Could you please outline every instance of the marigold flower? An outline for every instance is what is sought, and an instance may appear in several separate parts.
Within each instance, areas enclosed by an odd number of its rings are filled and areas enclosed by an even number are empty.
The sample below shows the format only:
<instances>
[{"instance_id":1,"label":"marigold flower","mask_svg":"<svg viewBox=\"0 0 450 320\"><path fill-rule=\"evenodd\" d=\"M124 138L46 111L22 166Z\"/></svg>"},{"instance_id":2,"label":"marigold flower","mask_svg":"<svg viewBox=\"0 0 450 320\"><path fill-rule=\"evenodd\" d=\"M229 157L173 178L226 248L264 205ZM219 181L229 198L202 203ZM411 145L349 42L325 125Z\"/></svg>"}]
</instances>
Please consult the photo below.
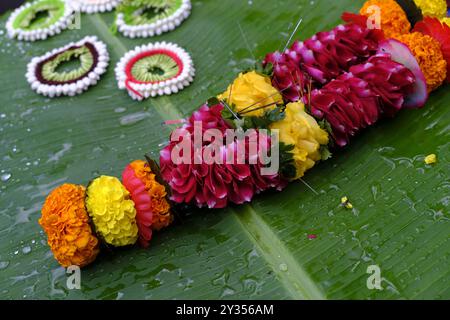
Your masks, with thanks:
<instances>
[{"instance_id":1,"label":"marigold flower","mask_svg":"<svg viewBox=\"0 0 450 320\"><path fill-rule=\"evenodd\" d=\"M231 105L233 105L236 111L239 112L246 116L263 116L266 111L275 108L275 105L283 103L282 97L278 90L272 86L270 78L254 71L245 73L241 73L228 88L225 92L217 97L221 100L224 100Z\"/></svg>"},{"instance_id":2,"label":"marigold flower","mask_svg":"<svg viewBox=\"0 0 450 320\"><path fill-rule=\"evenodd\" d=\"M408 33L411 29L411 25L408 19L406 14L400 5L394 0L370 0L366 1L359 13L369 18L374 12L369 8L373 6L378 6L381 10L381 27L387 39L397 35L402 34Z\"/></svg>"},{"instance_id":3,"label":"marigold flower","mask_svg":"<svg viewBox=\"0 0 450 320\"><path fill-rule=\"evenodd\" d=\"M422 12L423 16L427 16L439 18L443 18L446 17L447 11L447 5L446 0L414 0L415 3L419 8Z\"/></svg>"},{"instance_id":4,"label":"marigold flower","mask_svg":"<svg viewBox=\"0 0 450 320\"><path fill-rule=\"evenodd\" d=\"M152 234L152 230L159 230L168 226L173 220L173 216L170 211L170 206L166 198L167 194L165 187L156 181L155 176L147 162L140 160L136 160L129 164L125 169L122 175L123 184L131 194L131 199L134 201L137 214L136 219L139 232L139 242L144 247L148 247Z\"/></svg>"},{"instance_id":5,"label":"marigold flower","mask_svg":"<svg viewBox=\"0 0 450 320\"><path fill-rule=\"evenodd\" d=\"M430 92L442 85L446 78L447 74L447 63L441 50L441 46L439 42L430 36L417 32L413 32L411 33L397 36L396 39L408 46L417 60L426 79L428 90Z\"/></svg>"},{"instance_id":6,"label":"marigold flower","mask_svg":"<svg viewBox=\"0 0 450 320\"><path fill-rule=\"evenodd\" d=\"M305 172L313 167L317 161L321 160L321 156L320 149L321 145L327 145L329 141L327 132L320 127L315 119L305 112L305 107L303 103L298 102L296 103L289 103L286 107L286 116L283 120L276 122L271 125L271 129L278 129L279 133L280 141L286 144L295 146L292 152L297 174L293 180L299 179L303 176Z\"/></svg>"},{"instance_id":7,"label":"marigold flower","mask_svg":"<svg viewBox=\"0 0 450 320\"><path fill-rule=\"evenodd\" d=\"M135 243L138 237L138 230L136 222L136 212L134 203L130 198L129 193L116 177L102 176L93 180L89 185L87 189L87 195L86 204L87 210L93 221L98 234L103 238L106 243L115 246L122 246L131 245Z\"/></svg>"},{"instance_id":8,"label":"marigold flower","mask_svg":"<svg viewBox=\"0 0 450 320\"><path fill-rule=\"evenodd\" d=\"M99 251L98 240L92 232L89 222L89 217L85 208L85 187L71 184L65 184L52 191L46 199L42 209L42 215L39 222L47 235L48 239L48 243L57 261L64 267L75 265L83 267L94 261Z\"/></svg>"},{"instance_id":9,"label":"marigold flower","mask_svg":"<svg viewBox=\"0 0 450 320\"><path fill-rule=\"evenodd\" d=\"M447 63L447 82L450 82L450 26L440 21L436 18L425 17L424 19L416 24L413 30L432 37L440 43L443 56Z\"/></svg>"}]
</instances>

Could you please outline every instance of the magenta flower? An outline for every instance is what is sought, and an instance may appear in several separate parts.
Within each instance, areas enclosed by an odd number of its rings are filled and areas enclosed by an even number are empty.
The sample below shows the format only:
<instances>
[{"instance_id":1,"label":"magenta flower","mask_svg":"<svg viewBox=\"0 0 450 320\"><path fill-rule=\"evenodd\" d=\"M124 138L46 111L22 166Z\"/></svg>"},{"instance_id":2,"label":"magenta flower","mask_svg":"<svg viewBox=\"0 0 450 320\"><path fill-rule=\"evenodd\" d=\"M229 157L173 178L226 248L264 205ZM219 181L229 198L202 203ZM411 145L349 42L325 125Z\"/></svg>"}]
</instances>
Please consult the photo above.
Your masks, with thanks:
<instances>
[{"instance_id":1,"label":"magenta flower","mask_svg":"<svg viewBox=\"0 0 450 320\"><path fill-rule=\"evenodd\" d=\"M172 194L171 200L177 203L193 204L199 207L223 208L232 203L241 204L251 201L254 195L271 188L276 188L280 190L286 186L287 182L280 178L278 174L270 175L262 175L261 170L264 166L259 159L258 152L270 148L270 137L264 135L260 140L260 132L255 129L245 142L243 149L239 148L239 142L235 140L229 144L225 144L227 135L234 133L226 130L231 128L221 116L223 106L218 105L211 107L203 106L191 117L186 125L174 131L171 137L175 135L189 140L190 150L189 163L175 163L177 159L172 159L172 153L179 143L174 140L160 152L161 175L171 188ZM219 161L208 162L204 159L196 164L194 160L199 158L195 155L199 152L203 157L212 144L204 141L200 150L195 150L193 134L194 130L194 121L201 121L203 128L217 129L224 134L222 144L214 158ZM252 152L249 146L249 140L262 141L258 146L257 152ZM227 162L227 158L232 154L234 162ZM239 155L244 161L238 162Z\"/></svg>"}]
</instances>

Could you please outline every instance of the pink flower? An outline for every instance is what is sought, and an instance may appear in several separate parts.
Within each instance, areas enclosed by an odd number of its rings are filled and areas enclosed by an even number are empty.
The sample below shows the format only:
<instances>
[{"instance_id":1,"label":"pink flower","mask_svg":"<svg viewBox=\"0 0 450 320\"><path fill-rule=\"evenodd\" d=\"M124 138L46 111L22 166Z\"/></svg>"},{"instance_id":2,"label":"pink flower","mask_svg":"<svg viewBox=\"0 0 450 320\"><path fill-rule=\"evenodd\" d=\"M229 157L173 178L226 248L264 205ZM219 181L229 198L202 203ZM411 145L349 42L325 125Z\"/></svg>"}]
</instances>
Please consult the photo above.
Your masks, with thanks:
<instances>
[{"instance_id":1,"label":"pink flower","mask_svg":"<svg viewBox=\"0 0 450 320\"><path fill-rule=\"evenodd\" d=\"M223 208L232 203L241 204L251 201L254 195L270 188L276 188L280 190L286 186L287 182L281 179L278 174L270 175L262 175L261 170L264 166L259 159L258 154L250 152L249 140L261 138L259 131L254 130L240 149L238 140L226 145L226 136L234 131L225 131L231 128L221 116L222 104L211 107L203 106L191 117L186 125L174 131L172 135L177 134L190 141L191 151L190 163L175 164L172 158L172 152L179 142L174 141L161 151L160 156L161 173L163 178L169 185L172 191L172 200L177 203L194 204L199 207ZM193 121L201 121L206 128L218 129L224 134L222 144L217 158L223 161L215 161L209 164L204 161L200 164L194 164L195 154L193 136ZM270 137L264 136L261 141L258 152L270 147ZM203 141L201 152L203 156L205 151L211 144ZM228 164L227 155L233 155L234 161ZM237 161L238 156L242 156L244 165ZM254 164L249 164L251 158Z\"/></svg>"},{"instance_id":2,"label":"pink flower","mask_svg":"<svg viewBox=\"0 0 450 320\"><path fill-rule=\"evenodd\" d=\"M278 52L268 54L264 61L264 65L271 63L273 66L273 73L272 82L275 87L280 90L287 101L294 102L307 95L309 87L318 88L335 79L343 73L348 71L351 66L364 62L371 56L377 52L379 42L382 38L381 33L376 30L371 30L354 23L344 25L340 25L328 32L320 32L303 42L295 41L291 48L282 53Z\"/></svg>"},{"instance_id":3,"label":"pink flower","mask_svg":"<svg viewBox=\"0 0 450 320\"><path fill-rule=\"evenodd\" d=\"M351 67L349 73L345 73L329 83L319 90L314 90L311 95L311 112L317 119L326 119L331 126L333 138L337 145L342 147L348 144L351 137L357 134L360 130L377 122L381 116L394 116L404 105L405 97L413 91L416 79L413 73L403 65L391 60L390 54L377 54L369 59L366 63Z\"/></svg>"},{"instance_id":4,"label":"pink flower","mask_svg":"<svg viewBox=\"0 0 450 320\"><path fill-rule=\"evenodd\" d=\"M304 73L300 69L300 64L287 54L276 52L267 55L263 63L265 66L270 62L273 66L273 72L272 83L281 93L286 100L294 102L300 100L306 90L306 87L309 82Z\"/></svg>"}]
</instances>

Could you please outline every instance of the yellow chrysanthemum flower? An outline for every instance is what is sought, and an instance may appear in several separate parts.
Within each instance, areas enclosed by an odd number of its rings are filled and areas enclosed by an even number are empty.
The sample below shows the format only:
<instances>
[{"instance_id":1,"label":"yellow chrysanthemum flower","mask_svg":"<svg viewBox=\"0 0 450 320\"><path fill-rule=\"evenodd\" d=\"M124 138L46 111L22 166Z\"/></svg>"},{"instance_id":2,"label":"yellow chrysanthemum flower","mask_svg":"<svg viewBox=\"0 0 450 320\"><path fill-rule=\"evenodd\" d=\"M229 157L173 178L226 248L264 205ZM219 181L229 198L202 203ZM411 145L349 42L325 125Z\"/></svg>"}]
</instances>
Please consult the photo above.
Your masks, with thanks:
<instances>
[{"instance_id":1,"label":"yellow chrysanthemum flower","mask_svg":"<svg viewBox=\"0 0 450 320\"><path fill-rule=\"evenodd\" d=\"M446 17L442 19L441 18L441 22L445 23L446 24L450 27L450 17Z\"/></svg>"},{"instance_id":2,"label":"yellow chrysanthemum flower","mask_svg":"<svg viewBox=\"0 0 450 320\"><path fill-rule=\"evenodd\" d=\"M235 111L239 112L243 115L248 116L263 116L266 111L274 109L276 105L283 103L282 97L278 90L272 86L270 77L259 74L254 71L245 73L241 73L228 88L223 94L219 95L218 99L223 100L235 107Z\"/></svg>"},{"instance_id":3,"label":"yellow chrysanthemum flower","mask_svg":"<svg viewBox=\"0 0 450 320\"><path fill-rule=\"evenodd\" d=\"M438 18L442 18L446 17L447 11L447 5L446 0L414 0L415 4L421 9L423 16L429 16Z\"/></svg>"},{"instance_id":4,"label":"yellow chrysanthemum flower","mask_svg":"<svg viewBox=\"0 0 450 320\"><path fill-rule=\"evenodd\" d=\"M121 246L132 245L137 241L138 235L138 230L135 218L136 214L134 203L130 198L130 194L116 177L102 176L91 182L87 189L87 194L86 205L88 212L94 223L97 232L104 240L108 244L115 246Z\"/></svg>"},{"instance_id":5,"label":"yellow chrysanthemum flower","mask_svg":"<svg viewBox=\"0 0 450 320\"><path fill-rule=\"evenodd\" d=\"M328 133L322 129L314 118L305 112L305 107L303 103L297 102L286 105L286 116L283 120L273 123L270 128L279 130L279 135L280 141L286 144L295 146L292 151L296 169L296 177L292 180L300 179L306 171L314 166L316 161L321 160L320 145L327 145L329 141Z\"/></svg>"}]
</instances>

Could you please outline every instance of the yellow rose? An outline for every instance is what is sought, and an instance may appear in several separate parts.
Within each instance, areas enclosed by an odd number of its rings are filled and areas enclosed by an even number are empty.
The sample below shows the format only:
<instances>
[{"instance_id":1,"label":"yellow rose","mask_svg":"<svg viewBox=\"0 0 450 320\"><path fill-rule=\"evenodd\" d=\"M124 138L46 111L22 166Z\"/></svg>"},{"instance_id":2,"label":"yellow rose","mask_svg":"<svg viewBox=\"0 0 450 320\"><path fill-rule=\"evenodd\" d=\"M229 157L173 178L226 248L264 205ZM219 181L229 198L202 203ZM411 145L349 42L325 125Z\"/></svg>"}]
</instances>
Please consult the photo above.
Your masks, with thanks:
<instances>
[{"instance_id":1,"label":"yellow rose","mask_svg":"<svg viewBox=\"0 0 450 320\"><path fill-rule=\"evenodd\" d=\"M130 194L116 177L102 176L91 182L87 190L86 208L93 221L98 234L101 235L106 243L115 246L121 246L132 245L137 241L138 235L138 230L135 218L136 214L134 203L130 198Z\"/></svg>"},{"instance_id":2,"label":"yellow rose","mask_svg":"<svg viewBox=\"0 0 450 320\"><path fill-rule=\"evenodd\" d=\"M300 179L306 171L314 166L316 161L321 160L320 145L327 145L329 140L327 132L320 127L315 119L305 112L304 104L297 102L286 105L286 117L282 120L274 123L269 127L272 129L278 129L280 141L288 145L293 145L294 149L290 152L293 154L294 164L296 168L296 176L293 180Z\"/></svg>"},{"instance_id":3,"label":"yellow rose","mask_svg":"<svg viewBox=\"0 0 450 320\"><path fill-rule=\"evenodd\" d=\"M274 104L279 104L283 103L281 94L272 86L270 78L259 74L254 71L246 73L241 73L228 88L223 94L219 95L218 99L226 101L229 105L234 105L236 111L246 116L263 116L266 111L274 109L277 106Z\"/></svg>"},{"instance_id":4,"label":"yellow rose","mask_svg":"<svg viewBox=\"0 0 450 320\"><path fill-rule=\"evenodd\" d=\"M446 17L447 11L447 5L446 0L414 0L415 4L419 7L422 12L423 16L429 16L438 18L442 18Z\"/></svg>"}]
</instances>

